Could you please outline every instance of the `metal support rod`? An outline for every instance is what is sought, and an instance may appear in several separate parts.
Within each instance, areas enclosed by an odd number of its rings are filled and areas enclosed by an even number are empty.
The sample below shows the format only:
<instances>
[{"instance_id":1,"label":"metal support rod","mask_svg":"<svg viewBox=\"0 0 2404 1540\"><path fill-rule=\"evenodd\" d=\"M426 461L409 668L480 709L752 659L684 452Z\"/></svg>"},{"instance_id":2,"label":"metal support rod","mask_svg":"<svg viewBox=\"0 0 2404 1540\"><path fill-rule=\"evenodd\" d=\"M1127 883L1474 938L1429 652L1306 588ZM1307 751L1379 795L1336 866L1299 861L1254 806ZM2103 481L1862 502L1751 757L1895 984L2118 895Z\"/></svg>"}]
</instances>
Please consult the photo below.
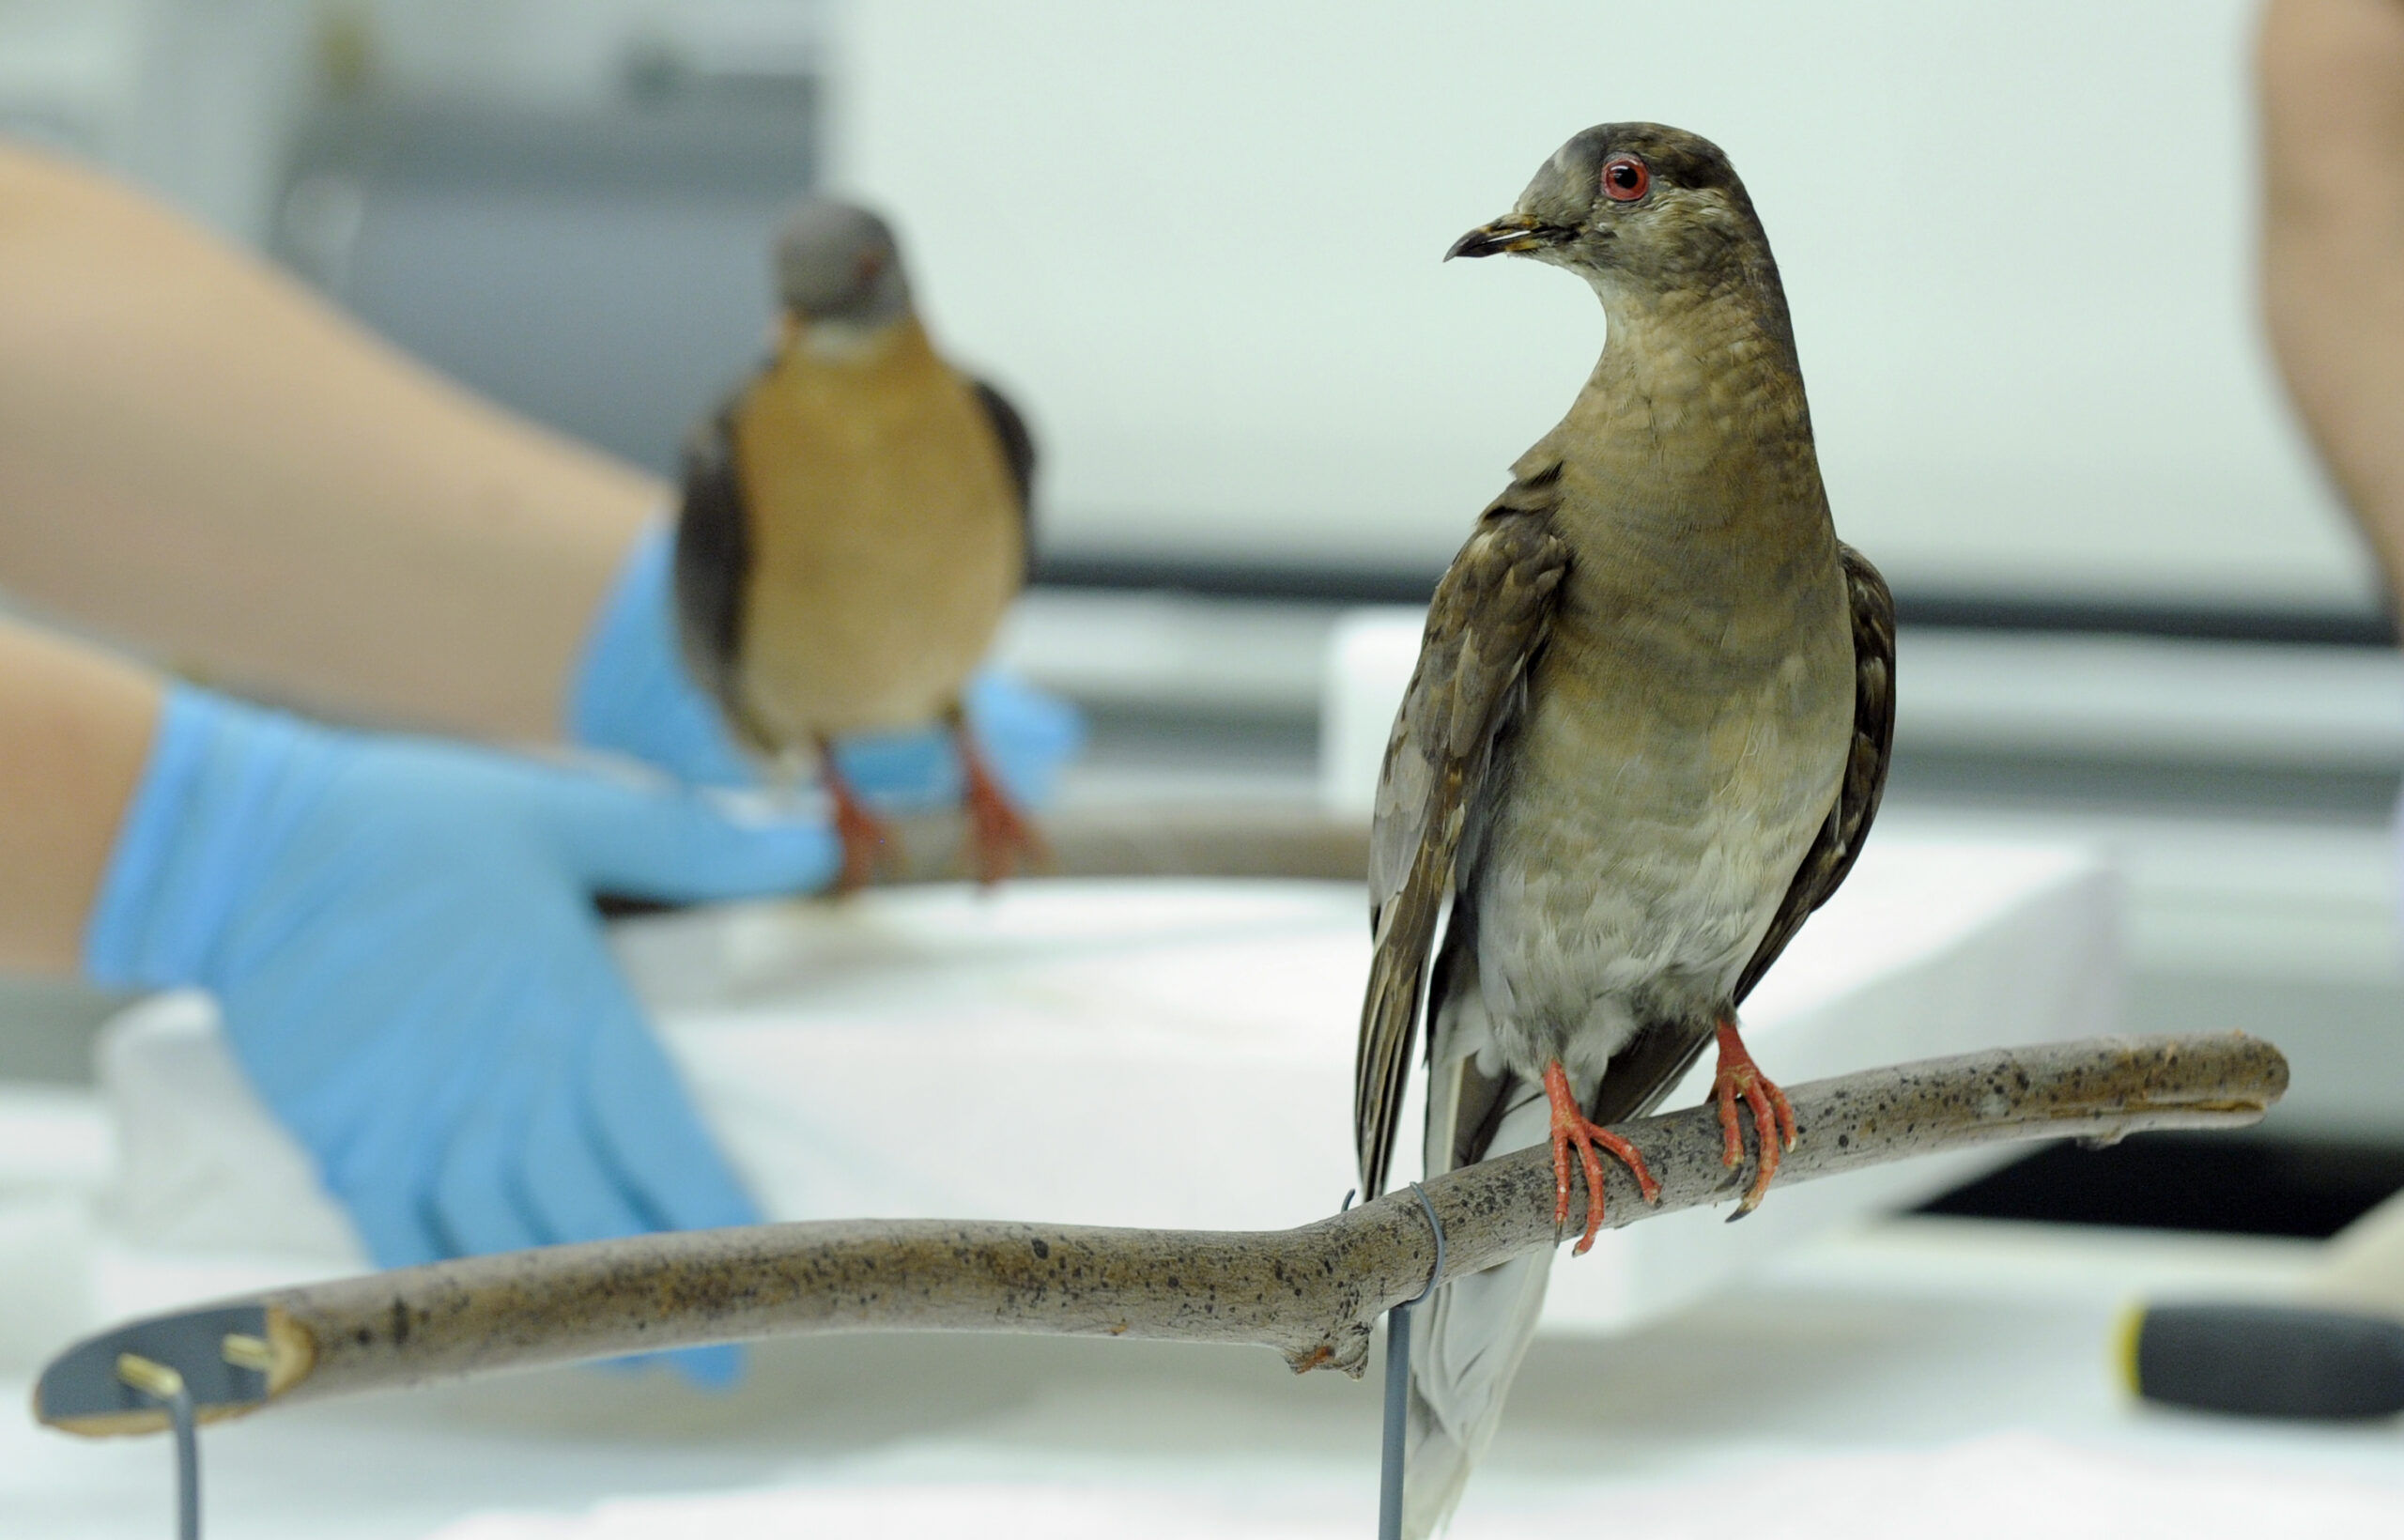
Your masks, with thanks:
<instances>
[{"instance_id":1,"label":"metal support rod","mask_svg":"<svg viewBox=\"0 0 2404 1540\"><path fill-rule=\"evenodd\" d=\"M1383 1403L1383 1420L1379 1501L1379 1540L1400 1540L1408 1416L1411 1302L1394 1306L1387 1316L1388 1334Z\"/></svg>"},{"instance_id":2,"label":"metal support rod","mask_svg":"<svg viewBox=\"0 0 2404 1540\"><path fill-rule=\"evenodd\" d=\"M199 1477L195 1417L192 1395L182 1375L174 1368L131 1352L119 1355L116 1363L117 1378L137 1392L165 1405L173 1429L176 1465L177 1534L179 1540L199 1540Z\"/></svg>"},{"instance_id":3,"label":"metal support rod","mask_svg":"<svg viewBox=\"0 0 2404 1540\"><path fill-rule=\"evenodd\" d=\"M198 1455L194 1413L189 1392L179 1388L168 1404L173 1425L177 1471L177 1533L179 1540L199 1540L200 1531Z\"/></svg>"},{"instance_id":4,"label":"metal support rod","mask_svg":"<svg viewBox=\"0 0 2404 1540\"><path fill-rule=\"evenodd\" d=\"M1410 1184L1422 1206L1434 1237L1435 1255L1426 1286L1416 1298L1395 1305L1388 1313L1388 1339L1384 1391L1379 1489L1379 1540L1400 1540L1408 1422L1410 1345L1410 1313L1414 1305L1429 1297L1443 1280L1445 1266L1445 1229L1433 1203L1420 1183Z\"/></svg>"}]
</instances>

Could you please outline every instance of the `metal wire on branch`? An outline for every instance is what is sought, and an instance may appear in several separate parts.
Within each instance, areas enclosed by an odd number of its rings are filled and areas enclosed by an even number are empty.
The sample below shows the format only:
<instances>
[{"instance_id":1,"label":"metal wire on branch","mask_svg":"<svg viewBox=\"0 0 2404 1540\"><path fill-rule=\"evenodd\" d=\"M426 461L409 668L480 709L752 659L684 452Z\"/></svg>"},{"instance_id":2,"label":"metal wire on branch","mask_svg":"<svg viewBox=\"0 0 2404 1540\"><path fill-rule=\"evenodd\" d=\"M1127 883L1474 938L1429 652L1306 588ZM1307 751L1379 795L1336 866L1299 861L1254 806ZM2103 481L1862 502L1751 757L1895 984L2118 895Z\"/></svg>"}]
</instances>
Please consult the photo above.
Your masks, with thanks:
<instances>
[{"instance_id":1,"label":"metal wire on branch","mask_svg":"<svg viewBox=\"0 0 2404 1540\"><path fill-rule=\"evenodd\" d=\"M162 1429L165 1412L117 1377L123 1355L139 1354L180 1370L205 1420L258 1407L643 1351L823 1332L926 1330L1074 1334L1270 1346L1298 1372L1327 1367L1361 1374L1377 1317L1430 1287L1441 1224L1446 1276L1456 1277L1558 1242L1550 1154L1539 1146L1454 1172L1409 1189L1295 1229L1259 1232L1141 1230L1010 1222L832 1221L660 1235L479 1257L280 1290L121 1327L69 1349L43 1374L35 1400L42 1421L88 1435ZM1790 1086L1800 1139L1779 1171L1780 1187L1903 1159L2012 1140L2070 1137L2106 1141L2148 1130L2234 1127L2257 1120L2286 1088L2287 1063L2272 1044L2236 1035L2095 1040L1930 1060ZM1738 1197L1751 1173L1724 1166L1718 1116L1705 1105L1622 1125L1660 1182L1659 1202L1646 1205L1619 1166L1606 1163L1610 1227ZM1582 1187L1568 1208L1584 1214Z\"/></svg>"}]
</instances>

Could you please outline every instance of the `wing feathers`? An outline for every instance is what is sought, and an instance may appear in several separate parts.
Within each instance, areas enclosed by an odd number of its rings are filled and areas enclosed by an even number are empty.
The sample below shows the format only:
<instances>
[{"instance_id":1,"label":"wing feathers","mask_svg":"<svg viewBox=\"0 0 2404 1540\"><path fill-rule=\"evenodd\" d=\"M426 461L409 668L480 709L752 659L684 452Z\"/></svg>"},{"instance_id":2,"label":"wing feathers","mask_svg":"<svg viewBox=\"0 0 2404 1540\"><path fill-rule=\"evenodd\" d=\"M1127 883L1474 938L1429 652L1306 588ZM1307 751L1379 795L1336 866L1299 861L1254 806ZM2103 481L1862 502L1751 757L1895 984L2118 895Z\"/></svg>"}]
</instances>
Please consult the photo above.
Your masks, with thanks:
<instances>
[{"instance_id":1,"label":"wing feathers","mask_svg":"<svg viewBox=\"0 0 2404 1540\"><path fill-rule=\"evenodd\" d=\"M1021 517L1025 566L1023 578L1032 572L1035 531L1032 499L1033 481L1038 466L1038 450L1025 418L999 390L982 379L970 379L969 384L1002 452L1015 492Z\"/></svg>"},{"instance_id":2,"label":"wing feathers","mask_svg":"<svg viewBox=\"0 0 2404 1540\"><path fill-rule=\"evenodd\" d=\"M1498 504L1486 514L1436 591L1416 669L1390 737L1373 823L1370 882L1374 947L1356 1065L1356 1138L1364 1195L1375 1196L1384 1184L1438 916L1450 888L1464 819L1480 788L1496 733L1518 697L1529 662L1541 647L1568 557L1567 545L1551 532L1548 511Z\"/></svg>"},{"instance_id":3,"label":"wing feathers","mask_svg":"<svg viewBox=\"0 0 2404 1540\"><path fill-rule=\"evenodd\" d=\"M730 720L742 721L733 684L742 647L742 603L751 567L751 537L737 472L732 417L743 393L739 391L721 408L696 425L684 446L682 496L673 555L673 582L681 647L688 668L704 690L724 708Z\"/></svg>"}]
</instances>

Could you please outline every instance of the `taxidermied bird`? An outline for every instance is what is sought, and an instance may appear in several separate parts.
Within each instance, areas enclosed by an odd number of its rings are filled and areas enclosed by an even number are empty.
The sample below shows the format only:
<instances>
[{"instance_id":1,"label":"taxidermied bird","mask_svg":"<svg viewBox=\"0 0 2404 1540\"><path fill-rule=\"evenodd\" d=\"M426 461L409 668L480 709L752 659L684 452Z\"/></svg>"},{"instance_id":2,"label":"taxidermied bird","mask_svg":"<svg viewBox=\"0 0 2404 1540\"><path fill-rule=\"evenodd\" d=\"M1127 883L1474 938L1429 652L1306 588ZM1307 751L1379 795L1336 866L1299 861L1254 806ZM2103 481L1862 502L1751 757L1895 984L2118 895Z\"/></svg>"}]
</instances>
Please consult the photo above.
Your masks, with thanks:
<instances>
[{"instance_id":1,"label":"taxidermied bird","mask_svg":"<svg viewBox=\"0 0 2404 1540\"><path fill-rule=\"evenodd\" d=\"M1872 565L1834 537L1782 288L1752 204L1723 152L1701 137L1657 125L1626 122L1581 131L1545 162L1509 214L1463 236L1446 257L1518 254L1569 270L1597 291L1607 316L1607 346L1564 419L1519 459L1436 590L1417 667L1390 738L1376 804L1369 878L1375 944L1356 1067L1356 1134L1364 1192L1383 1189L1424 987L1430 1019L1425 1165L1430 1176L1549 1137L1560 1223L1567 1223L1573 1148L1589 1193L1580 1254L1605 1219L1598 1149L1627 1164L1649 1201L1655 1185L1639 1154L1606 1126L1646 1113L1716 1039L1718 1103L1731 1167L1745 1158L1738 1104L1749 1110L1759 1159L1739 1215L1759 1203L1795 1133L1792 1108L1744 1049L1735 1009L1852 865L1882 793L1892 736L1892 600ZM1431 1301L1412 1373L1405 1529L1425 1536L1451 1513L1535 1330L1551 1255L1544 1253L1448 1283Z\"/></svg>"},{"instance_id":2,"label":"taxidermied bird","mask_svg":"<svg viewBox=\"0 0 2404 1540\"><path fill-rule=\"evenodd\" d=\"M774 264L784 314L774 356L700 425L686 444L675 559L676 610L687 665L750 749L787 764L815 757L844 848L840 887L856 887L871 874L886 834L841 775L830 749L836 738L945 721L958 743L978 876L993 882L1041 850L1036 834L994 777L966 723L961 693L1025 577L1034 448L1022 418L996 391L954 370L937 352L915 311L898 246L886 223L869 210L824 199L802 207L778 235Z\"/></svg>"}]
</instances>

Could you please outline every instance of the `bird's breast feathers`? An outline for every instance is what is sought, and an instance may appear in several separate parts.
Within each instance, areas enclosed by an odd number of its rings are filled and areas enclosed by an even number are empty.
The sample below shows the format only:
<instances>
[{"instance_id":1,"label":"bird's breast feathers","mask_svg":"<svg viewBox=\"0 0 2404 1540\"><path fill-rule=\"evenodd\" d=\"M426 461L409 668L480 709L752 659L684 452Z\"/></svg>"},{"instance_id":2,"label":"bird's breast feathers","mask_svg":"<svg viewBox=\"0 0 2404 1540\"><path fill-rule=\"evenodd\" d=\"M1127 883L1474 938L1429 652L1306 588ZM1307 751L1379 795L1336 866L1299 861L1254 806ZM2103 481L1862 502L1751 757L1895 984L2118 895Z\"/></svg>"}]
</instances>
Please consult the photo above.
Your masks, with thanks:
<instances>
[{"instance_id":1,"label":"bird's breast feathers","mask_svg":"<svg viewBox=\"0 0 2404 1540\"><path fill-rule=\"evenodd\" d=\"M749 525L752 631L744 638L746 687L754 710L793 738L921 722L948 701L985 651L1024 571L1024 525L1002 451L969 386L935 355L914 322L890 346L855 356L822 357L793 347L752 387L734 416L737 462Z\"/></svg>"},{"instance_id":2,"label":"bird's breast feathers","mask_svg":"<svg viewBox=\"0 0 2404 1540\"><path fill-rule=\"evenodd\" d=\"M1581 606L1570 602L1531 680L1526 715L1507 742L1476 815L1487 821L1472 890L1478 916L1479 976L1493 1012L1570 1055L1572 1072L1597 1073L1642 1018L1685 1017L1717 1009L1764 932L1800 860L1835 803L1850 738L1854 659L1833 562L1826 605L1812 584L1770 608L1741 607L1755 625L1695 631L1690 608L1618 614L1615 624L1580 623Z\"/></svg>"}]
</instances>

